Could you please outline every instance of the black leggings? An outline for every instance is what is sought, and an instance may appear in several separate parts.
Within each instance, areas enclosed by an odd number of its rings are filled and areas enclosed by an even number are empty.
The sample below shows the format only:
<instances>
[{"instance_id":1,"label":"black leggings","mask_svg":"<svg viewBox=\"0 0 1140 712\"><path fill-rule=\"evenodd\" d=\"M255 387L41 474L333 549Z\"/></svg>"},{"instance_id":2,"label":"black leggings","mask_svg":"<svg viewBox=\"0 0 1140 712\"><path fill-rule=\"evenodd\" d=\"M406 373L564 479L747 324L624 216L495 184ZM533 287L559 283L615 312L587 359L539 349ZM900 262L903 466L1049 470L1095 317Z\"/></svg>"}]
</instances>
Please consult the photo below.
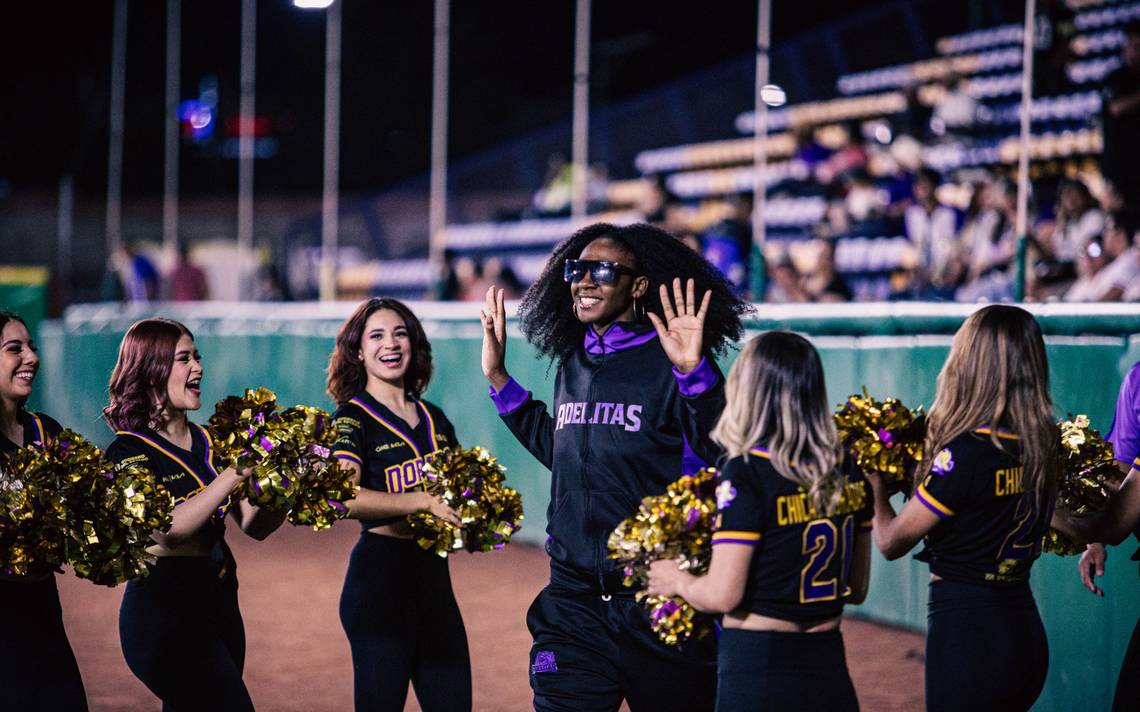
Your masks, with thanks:
<instances>
[{"instance_id":1,"label":"black leggings","mask_svg":"<svg viewBox=\"0 0 1140 712\"><path fill-rule=\"evenodd\" d=\"M1029 584L1005 585L972 584L942 580L931 583L929 604L925 673L927 711L955 710L1016 712L1029 709L1041 693L1048 668L1048 642Z\"/></svg>"},{"instance_id":2,"label":"black leggings","mask_svg":"<svg viewBox=\"0 0 1140 712\"><path fill-rule=\"evenodd\" d=\"M452 590L447 560L425 550L413 541L364 532L352 552L340 601L340 618L350 643L353 663L355 709L359 712L403 711L410 680L423 712L471 710L472 702L470 661L464 624Z\"/></svg>"},{"instance_id":3,"label":"black leggings","mask_svg":"<svg viewBox=\"0 0 1140 712\"><path fill-rule=\"evenodd\" d=\"M242 677L245 653L244 627L238 606L236 578L231 568L224 577L219 577L220 565L206 557L160 557L146 578L128 582L121 606L119 624L122 649L129 668L163 703L163 711L170 712L216 710L244 712L254 709Z\"/></svg>"},{"instance_id":4,"label":"black leggings","mask_svg":"<svg viewBox=\"0 0 1140 712\"><path fill-rule=\"evenodd\" d=\"M1140 620L1138 620L1130 640L1120 671L1116 688L1112 712L1140 712Z\"/></svg>"},{"instance_id":5,"label":"black leggings","mask_svg":"<svg viewBox=\"0 0 1140 712\"><path fill-rule=\"evenodd\" d=\"M88 707L80 673L63 625L61 608L54 574L41 580L19 579L4 579L0 580L0 656L0 706L6 709L51 712L87 711Z\"/></svg>"},{"instance_id":6,"label":"black leggings","mask_svg":"<svg viewBox=\"0 0 1140 712\"><path fill-rule=\"evenodd\" d=\"M723 629L719 640L718 663L718 681L716 707L718 712L759 712L765 710L812 710L844 712L858 710L856 694L848 672L842 636L838 630L813 633L804 633Z\"/></svg>"}]
</instances>

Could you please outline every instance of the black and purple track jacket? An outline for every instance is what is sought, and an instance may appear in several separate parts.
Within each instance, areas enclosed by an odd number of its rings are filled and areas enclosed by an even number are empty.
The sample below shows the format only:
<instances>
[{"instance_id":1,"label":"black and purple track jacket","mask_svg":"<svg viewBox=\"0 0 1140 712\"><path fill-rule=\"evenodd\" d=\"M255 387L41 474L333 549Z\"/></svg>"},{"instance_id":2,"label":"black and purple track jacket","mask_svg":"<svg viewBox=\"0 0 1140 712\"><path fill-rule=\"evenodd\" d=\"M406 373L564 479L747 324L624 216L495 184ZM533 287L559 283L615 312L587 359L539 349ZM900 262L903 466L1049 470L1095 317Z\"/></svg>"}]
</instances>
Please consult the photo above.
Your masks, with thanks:
<instances>
[{"instance_id":1,"label":"black and purple track jacket","mask_svg":"<svg viewBox=\"0 0 1140 712\"><path fill-rule=\"evenodd\" d=\"M724 406L724 378L711 357L707 355L691 373L683 374L673 368L649 323L616 323L600 337L590 328L581 347L560 366L555 379L553 414L512 378L499 392L489 391L501 417L519 441L553 473L546 548L552 559L552 582L574 590L612 592L621 590L620 572L607 557L607 540L614 527L635 512L642 497L664 493L667 484L718 459L721 451L708 437Z\"/></svg>"}]
</instances>

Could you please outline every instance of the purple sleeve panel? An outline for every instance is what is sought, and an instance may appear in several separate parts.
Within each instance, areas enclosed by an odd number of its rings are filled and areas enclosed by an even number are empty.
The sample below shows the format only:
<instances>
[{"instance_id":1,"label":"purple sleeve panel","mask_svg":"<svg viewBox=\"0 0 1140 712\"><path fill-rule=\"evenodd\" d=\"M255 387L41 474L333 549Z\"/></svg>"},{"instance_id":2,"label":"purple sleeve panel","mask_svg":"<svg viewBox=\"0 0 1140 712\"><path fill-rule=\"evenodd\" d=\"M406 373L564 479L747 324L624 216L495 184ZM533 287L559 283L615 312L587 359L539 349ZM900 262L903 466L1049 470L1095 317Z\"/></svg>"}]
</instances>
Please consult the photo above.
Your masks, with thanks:
<instances>
[{"instance_id":1,"label":"purple sleeve panel","mask_svg":"<svg viewBox=\"0 0 1140 712\"><path fill-rule=\"evenodd\" d=\"M696 397L706 392L716 385L718 377L706 358L702 357L696 368L686 374L682 373L674 366L673 371L681 395L685 397Z\"/></svg>"},{"instance_id":2,"label":"purple sleeve panel","mask_svg":"<svg viewBox=\"0 0 1140 712\"><path fill-rule=\"evenodd\" d=\"M1140 362L1130 369L1121 386L1115 409L1113 422L1105 439L1113 445L1114 460L1130 463L1140 454Z\"/></svg>"},{"instance_id":3,"label":"purple sleeve panel","mask_svg":"<svg viewBox=\"0 0 1140 712\"><path fill-rule=\"evenodd\" d=\"M511 377L500 391L496 392L493 386L489 388L489 395L495 405L499 415L508 415L530 400L532 394L524 388Z\"/></svg>"},{"instance_id":4,"label":"purple sleeve panel","mask_svg":"<svg viewBox=\"0 0 1140 712\"><path fill-rule=\"evenodd\" d=\"M709 464L693 450L688 442L688 438L683 435L682 470L682 475L693 475Z\"/></svg>"}]
</instances>

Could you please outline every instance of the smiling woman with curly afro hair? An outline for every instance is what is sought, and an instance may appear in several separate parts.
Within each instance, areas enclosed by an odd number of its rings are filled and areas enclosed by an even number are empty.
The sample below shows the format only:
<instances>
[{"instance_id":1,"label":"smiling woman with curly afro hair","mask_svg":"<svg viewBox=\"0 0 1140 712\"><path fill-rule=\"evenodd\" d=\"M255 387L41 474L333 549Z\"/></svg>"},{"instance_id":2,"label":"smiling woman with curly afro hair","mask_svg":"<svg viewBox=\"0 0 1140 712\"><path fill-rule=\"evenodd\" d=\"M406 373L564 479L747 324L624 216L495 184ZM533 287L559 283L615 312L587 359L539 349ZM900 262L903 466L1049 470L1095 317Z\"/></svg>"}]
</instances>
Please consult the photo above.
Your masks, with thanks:
<instances>
[{"instance_id":1,"label":"smiling woman with curly afro hair","mask_svg":"<svg viewBox=\"0 0 1140 712\"><path fill-rule=\"evenodd\" d=\"M643 224L620 227L601 223L583 229L556 248L540 278L525 295L518 310L522 333L557 370L551 411L507 374L505 316L502 290L490 288L482 318L484 329L482 368L491 386L491 397L505 425L552 475L546 549L551 557L551 581L531 606L527 620L533 639L530 674L536 709L617 709L624 698L637 708L660 710L712 710L715 697L715 642L711 636L676 647L660 645L645 613L606 554L608 537L618 523L635 512L643 497L661 494L669 483L719 459L721 452L708 436L724 405L724 378L712 358L742 334L741 315L748 309L713 265L665 231Z\"/></svg>"},{"instance_id":2,"label":"smiling woman with curly afro hair","mask_svg":"<svg viewBox=\"0 0 1140 712\"><path fill-rule=\"evenodd\" d=\"M556 247L542 274L525 294L519 306L518 314L522 332L543 356L562 362L582 343L588 324L578 319L572 308L571 285L563 279L566 260L578 257L592 241L603 238L625 253L633 267L648 279L649 285L636 307L638 318L647 312L661 314L660 285L670 285L673 279L693 280L698 294L708 291L712 294L704 326L703 342L706 349L719 354L742 336L741 318L750 307L736 296L731 285L718 269L668 232L646 224L637 224L623 227L600 222L581 230Z\"/></svg>"}]
</instances>

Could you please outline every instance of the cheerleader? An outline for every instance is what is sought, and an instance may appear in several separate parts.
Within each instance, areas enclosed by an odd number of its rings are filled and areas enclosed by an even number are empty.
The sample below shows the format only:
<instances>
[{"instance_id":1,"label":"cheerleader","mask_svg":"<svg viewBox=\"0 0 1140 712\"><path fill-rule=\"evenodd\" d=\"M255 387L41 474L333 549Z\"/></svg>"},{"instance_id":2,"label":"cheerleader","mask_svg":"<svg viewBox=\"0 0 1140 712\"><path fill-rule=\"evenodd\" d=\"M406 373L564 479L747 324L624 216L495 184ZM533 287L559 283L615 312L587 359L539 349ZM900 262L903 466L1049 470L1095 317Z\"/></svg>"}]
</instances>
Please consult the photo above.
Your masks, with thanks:
<instances>
[{"instance_id":1,"label":"cheerleader","mask_svg":"<svg viewBox=\"0 0 1140 712\"><path fill-rule=\"evenodd\" d=\"M1079 541L1090 542L1079 563L1081 580L1092 593L1102 597L1106 594L1095 582L1095 576L1102 576L1107 555L1104 544L1121 545L1130 533L1140 536L1140 417L1140 364L1135 364L1126 376L1119 392L1113 424L1105 439L1112 445L1116 464L1128 472L1118 491L1113 494L1104 512L1077 517L1058 510L1054 515L1052 526ZM1118 675L1112 712L1140 712L1140 619L1135 626ZM1133 558L1140 558L1140 551Z\"/></svg>"},{"instance_id":2,"label":"cheerleader","mask_svg":"<svg viewBox=\"0 0 1140 712\"><path fill-rule=\"evenodd\" d=\"M352 651L355 707L360 712L403 710L409 681L424 712L472 709L470 661L465 630L450 580L448 560L420 547L411 537L406 516L423 511L460 525L459 514L423 489L422 468L439 450L459 446L452 424L438 407L420 398L432 375L431 346L417 317L401 301L375 297L361 304L341 327L328 367L327 391L339 406L335 416L338 437L333 453L352 471L361 488L358 497L348 503L349 517L361 520L362 534L351 554L340 602L340 616Z\"/></svg>"},{"instance_id":3,"label":"cheerleader","mask_svg":"<svg viewBox=\"0 0 1140 712\"><path fill-rule=\"evenodd\" d=\"M82 679L64 628L60 603L54 574L16 576L0 572L0 608L6 612L0 625L0 695L10 709L50 712L88 710ZM33 341L23 320L11 312L0 310L0 461L18 449L45 444L61 432L61 425L47 415L27 411L24 406L31 393L40 362Z\"/></svg>"},{"instance_id":4,"label":"cheerleader","mask_svg":"<svg viewBox=\"0 0 1140 712\"><path fill-rule=\"evenodd\" d=\"M1058 442L1049 390L1049 372L1041 330L1032 315L1017 307L994 304L972 314L955 335L949 355L938 378L935 399L927 418L926 455L917 473L915 494L896 516L880 476L866 473L875 497L874 540L887 559L898 559L925 537L925 548L918 558L929 563L931 571L926 658L926 702L928 710L1028 710L1041 692L1048 668L1048 644L1028 579L1053 511L1058 473Z\"/></svg>"},{"instance_id":5,"label":"cheerleader","mask_svg":"<svg viewBox=\"0 0 1140 712\"><path fill-rule=\"evenodd\" d=\"M828 405L822 365L815 349L804 337L776 330L753 339L744 348L728 376L725 410L711 434L730 458L723 466L717 491L719 512L708 574L699 577L679 569L677 561L657 561L651 567L648 590L652 594L682 597L700 611L725 615L719 641L717 710L727 712L755 710L857 710L858 704L846 663L839 621L845 603L862 603L869 579L871 499L865 480L850 458L845 459Z\"/></svg>"},{"instance_id":6,"label":"cheerleader","mask_svg":"<svg viewBox=\"0 0 1140 712\"><path fill-rule=\"evenodd\" d=\"M667 484L717 458L720 450L707 438L724 404L724 382L711 355L741 335L740 314L746 309L717 269L665 231L646 225L619 227L601 223L583 229L556 248L541 277L531 286L519 307L521 329L540 354L558 363L552 412L506 372L506 332L502 290L487 290L482 367L499 415L515 436L552 474L546 548L551 558L550 581L531 606L526 619L532 636L530 679L537 710L614 710L625 699L633 710L711 710L715 696L715 641L709 638L670 648L659 642L633 592L622 584L622 573L607 556L607 537L623 519L634 514L642 497L663 493Z\"/></svg>"},{"instance_id":7,"label":"cheerleader","mask_svg":"<svg viewBox=\"0 0 1140 712\"><path fill-rule=\"evenodd\" d=\"M245 654L245 634L237 597L236 563L224 539L227 512L247 535L260 540L272 533L284 520L285 512L263 511L244 500L231 504L231 495L252 470L214 469L211 439L206 429L189 421L187 413L201 408L202 360L189 329L174 320L156 318L138 321L125 333L109 386L109 402L103 417L117 435L105 453L120 468L135 464L147 467L175 498L173 521L168 532L155 532L148 552L158 557L145 578L128 582L121 605L119 623L121 644L129 669L171 710L250 710L254 708L242 677Z\"/></svg>"}]
</instances>

